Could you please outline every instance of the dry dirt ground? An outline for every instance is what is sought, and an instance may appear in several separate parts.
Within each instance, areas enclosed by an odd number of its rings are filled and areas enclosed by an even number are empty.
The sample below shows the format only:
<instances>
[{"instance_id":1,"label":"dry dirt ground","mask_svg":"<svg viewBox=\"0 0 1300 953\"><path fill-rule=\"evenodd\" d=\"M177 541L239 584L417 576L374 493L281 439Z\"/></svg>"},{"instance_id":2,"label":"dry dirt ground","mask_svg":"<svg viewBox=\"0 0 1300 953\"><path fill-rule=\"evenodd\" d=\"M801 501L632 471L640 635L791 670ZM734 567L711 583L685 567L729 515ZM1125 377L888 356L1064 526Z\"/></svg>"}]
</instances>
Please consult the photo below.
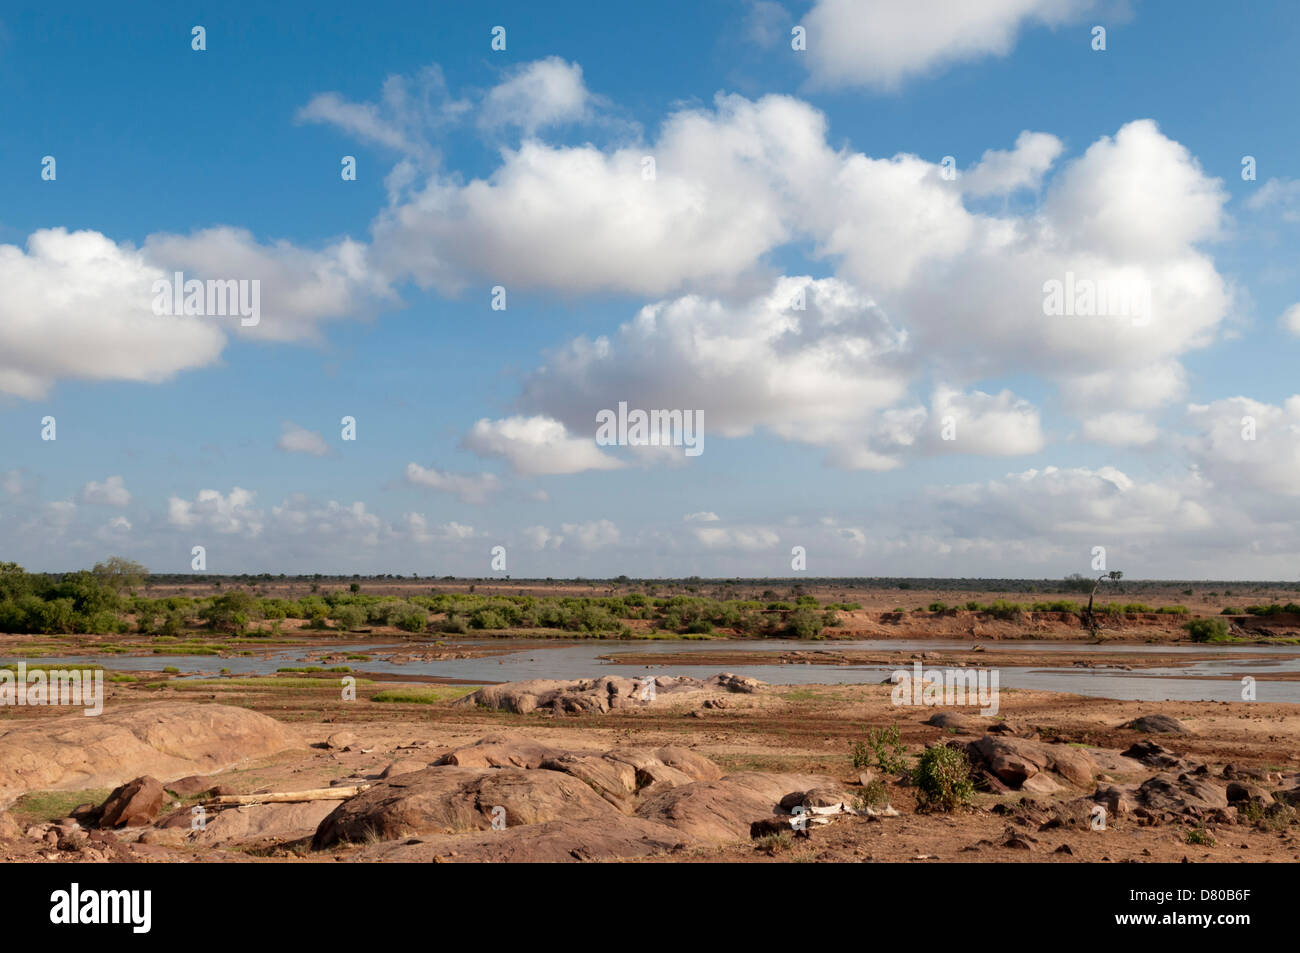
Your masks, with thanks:
<instances>
[{"instance_id":1,"label":"dry dirt ground","mask_svg":"<svg viewBox=\"0 0 1300 953\"><path fill-rule=\"evenodd\" d=\"M573 715L518 714L434 703L372 702L375 693L404 684L362 683L356 701L341 702L336 677L294 678L292 687L242 680L218 687L112 685L109 706L172 699L218 702L263 712L286 725L302 745L215 776L232 793L312 790L346 778L374 778L391 762L414 758L427 763L447 751L491 735L536 741L557 749L595 753L622 746L680 746L713 760L724 773L752 771L824 775L854 792L860 779L850 753L871 727L900 726L902 739L913 756L930 743L975 737L923 724L937 709L893 706L888 685L768 687L754 694L732 695L722 709L705 709L692 702ZM1211 822L1189 843L1190 821L1145 825L1132 816L1111 817L1105 831L1043 823L1041 811L1020 808L1024 794L977 794L972 808L954 813L917 813L914 788L886 777L888 798L898 817L841 816L805 838L784 836L662 852L646 860L763 862L798 861L1016 862L1023 861L1300 861L1300 827ZM1257 772L1264 787L1294 788L1300 764L1300 723L1293 706L1261 703L1124 702L1042 692L1002 690L1000 717L1047 742L1070 744L1096 753L1103 767L1120 763L1112 756L1140 740L1155 740L1189 762L1207 764L1213 776L1226 764ZM20 833L63 816L76 802L102 800L104 791L23 797L8 808L12 822L0 821L0 860L70 861L90 859L336 861L365 857L367 845L340 846L313 852L305 838L256 837L212 847L183 844L158 836L133 844L136 835L121 832L94 852L58 848L49 837L37 841ZM1153 736L1119 726L1133 718L1157 712L1174 716L1186 726L1187 734ZM11 709L0 729L58 715L49 709ZM1068 803L1093 790L1078 788L1036 799L1041 806ZM350 732L346 750L322 746L327 736ZM1111 774L1116 782L1140 781L1156 772L1145 767L1130 776Z\"/></svg>"}]
</instances>

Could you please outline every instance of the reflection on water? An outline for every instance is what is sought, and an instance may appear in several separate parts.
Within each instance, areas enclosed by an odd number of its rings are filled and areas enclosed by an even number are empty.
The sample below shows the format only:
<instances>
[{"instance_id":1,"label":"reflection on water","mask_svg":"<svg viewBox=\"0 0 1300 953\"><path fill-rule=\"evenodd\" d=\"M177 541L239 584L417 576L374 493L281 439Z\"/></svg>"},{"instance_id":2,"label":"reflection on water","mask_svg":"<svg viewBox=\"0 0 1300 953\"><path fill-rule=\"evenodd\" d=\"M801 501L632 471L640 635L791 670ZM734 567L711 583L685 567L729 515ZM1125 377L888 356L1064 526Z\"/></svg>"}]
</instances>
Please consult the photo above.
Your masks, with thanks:
<instances>
[{"instance_id":1,"label":"reflection on water","mask_svg":"<svg viewBox=\"0 0 1300 953\"><path fill-rule=\"evenodd\" d=\"M1300 703L1300 681L1268 681L1271 674L1300 671L1300 647L1290 646L1125 644L1107 645L1029 641L982 643L998 651L1151 654L1211 654L1217 657L1180 666L1128 671L1104 666L1096 668L999 667L1000 687L1058 691L1125 700L1241 700L1240 675L1255 677L1258 701ZM598 657L630 652L639 655L766 650L804 652L854 650L903 653L970 649L971 640L875 640L813 644L782 640L740 641L552 641L497 639L448 643L438 649L487 644L509 650L503 655L394 665L382 660L346 663L359 672L431 675L473 682L498 682L537 678L570 679L611 673L629 676L644 674L706 676L714 673L711 667L663 664L618 665ZM96 663L108 668L159 671L173 665L188 673L215 675L223 668L236 675L273 673L279 667L304 664L308 647L272 649L255 657L167 656L127 656L44 658L27 661L45 666ZM882 682L896 667L887 665L737 664L717 667L775 684L855 684ZM372 644L330 646L330 651L375 653L389 648L418 653L432 649L426 642L382 647ZM910 666L911 660L903 656L897 667ZM1246 659L1241 654L1266 655L1271 657Z\"/></svg>"}]
</instances>

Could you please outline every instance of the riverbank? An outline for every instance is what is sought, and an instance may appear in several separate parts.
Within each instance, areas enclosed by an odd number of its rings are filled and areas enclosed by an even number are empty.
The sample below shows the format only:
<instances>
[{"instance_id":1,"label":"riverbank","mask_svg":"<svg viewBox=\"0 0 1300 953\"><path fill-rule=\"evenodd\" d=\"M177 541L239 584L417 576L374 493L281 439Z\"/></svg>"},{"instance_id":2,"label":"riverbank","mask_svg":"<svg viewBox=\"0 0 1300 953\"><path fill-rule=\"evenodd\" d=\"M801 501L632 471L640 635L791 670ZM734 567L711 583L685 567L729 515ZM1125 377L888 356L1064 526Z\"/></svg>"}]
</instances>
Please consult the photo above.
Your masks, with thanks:
<instances>
[{"instance_id":1,"label":"riverbank","mask_svg":"<svg viewBox=\"0 0 1300 953\"><path fill-rule=\"evenodd\" d=\"M502 752L530 745L597 758L614 749L682 749L709 761L723 777L819 777L855 798L870 797L898 812L897 816L843 815L803 836L686 838L650 852L646 859L680 862L850 860L925 862L1110 861L1297 861L1300 855L1293 818L1279 807L1272 816L1240 807L1155 811L1138 791L1163 769L1122 754L1143 743L1157 744L1188 778L1200 771L1219 794L1229 789L1225 771L1279 797L1296 786L1300 762L1300 723L1293 706L1255 702L1124 702L1052 692L1003 690L997 718L979 719L973 710L894 705L886 685L767 686L702 702L698 693L679 703L666 694L658 705L562 715L489 710L455 704L471 687L431 688L423 701L400 695L401 684L360 680L353 701L342 700L337 678L321 675L286 678L112 685L106 711L197 702L242 708L274 719L297 743L205 779L232 795L382 783L385 772L415 770L490 737ZM372 859L405 843L422 859L484 859L518 838L485 843L477 834L424 833L313 848L311 838L323 817L298 809L243 808L238 826L229 817L207 838L189 836L191 797L169 798L161 814L182 812L185 825L114 831L115 846L134 859L310 862ZM855 763L855 746L896 727L902 759L911 766L928 745L973 742L993 729L1047 751L1085 752L1097 771L1085 778L1041 772L1051 787L977 791L960 811L927 813L919 807L917 787L875 767ZM73 789L27 793L8 808L19 837L0 838L0 857L12 860L78 861L102 855L107 848L73 847L78 837L42 833L42 823L58 821L78 803L103 800L105 791ZM1126 790L1102 831L1091 828L1084 800L1112 786ZM0 717L0 732L64 716L51 710L27 709ZM1177 720L1178 734L1151 734L1132 727L1133 720L1157 714ZM960 716L952 723L930 724L942 710ZM650 803L647 795L636 795L625 812ZM527 859L527 846L514 845L515 859ZM583 837L580 824L564 836Z\"/></svg>"}]
</instances>

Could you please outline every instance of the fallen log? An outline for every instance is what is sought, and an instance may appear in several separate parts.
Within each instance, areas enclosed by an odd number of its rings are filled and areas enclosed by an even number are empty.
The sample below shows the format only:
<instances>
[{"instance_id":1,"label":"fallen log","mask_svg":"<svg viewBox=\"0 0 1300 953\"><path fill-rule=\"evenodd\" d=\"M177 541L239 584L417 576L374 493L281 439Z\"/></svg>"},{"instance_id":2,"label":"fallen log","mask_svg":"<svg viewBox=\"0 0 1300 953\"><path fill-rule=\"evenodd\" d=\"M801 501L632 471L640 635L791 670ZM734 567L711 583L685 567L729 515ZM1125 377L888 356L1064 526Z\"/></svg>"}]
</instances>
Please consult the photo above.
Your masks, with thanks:
<instances>
[{"instance_id":1,"label":"fallen log","mask_svg":"<svg viewBox=\"0 0 1300 953\"><path fill-rule=\"evenodd\" d=\"M370 788L370 783L357 785L308 790L296 792L269 792L245 795L223 795L202 802L204 807L236 806L272 803L291 803L324 800L346 800Z\"/></svg>"}]
</instances>

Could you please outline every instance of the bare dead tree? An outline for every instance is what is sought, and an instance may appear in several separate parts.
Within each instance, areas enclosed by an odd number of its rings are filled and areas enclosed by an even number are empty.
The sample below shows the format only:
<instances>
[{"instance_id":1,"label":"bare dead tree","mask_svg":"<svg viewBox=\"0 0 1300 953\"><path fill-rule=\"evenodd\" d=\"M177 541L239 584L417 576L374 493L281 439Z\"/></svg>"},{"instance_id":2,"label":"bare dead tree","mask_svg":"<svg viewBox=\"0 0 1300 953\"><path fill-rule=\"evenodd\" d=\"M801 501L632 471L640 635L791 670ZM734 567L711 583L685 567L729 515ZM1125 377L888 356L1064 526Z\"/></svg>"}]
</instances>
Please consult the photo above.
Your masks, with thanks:
<instances>
[{"instance_id":1,"label":"bare dead tree","mask_svg":"<svg viewBox=\"0 0 1300 953\"><path fill-rule=\"evenodd\" d=\"M1084 618L1084 623L1090 634L1095 638L1098 633L1098 627L1094 613L1094 603L1095 595L1102 582L1109 580L1117 583L1123 576L1123 571L1111 571L1098 577L1092 588Z\"/></svg>"}]
</instances>

